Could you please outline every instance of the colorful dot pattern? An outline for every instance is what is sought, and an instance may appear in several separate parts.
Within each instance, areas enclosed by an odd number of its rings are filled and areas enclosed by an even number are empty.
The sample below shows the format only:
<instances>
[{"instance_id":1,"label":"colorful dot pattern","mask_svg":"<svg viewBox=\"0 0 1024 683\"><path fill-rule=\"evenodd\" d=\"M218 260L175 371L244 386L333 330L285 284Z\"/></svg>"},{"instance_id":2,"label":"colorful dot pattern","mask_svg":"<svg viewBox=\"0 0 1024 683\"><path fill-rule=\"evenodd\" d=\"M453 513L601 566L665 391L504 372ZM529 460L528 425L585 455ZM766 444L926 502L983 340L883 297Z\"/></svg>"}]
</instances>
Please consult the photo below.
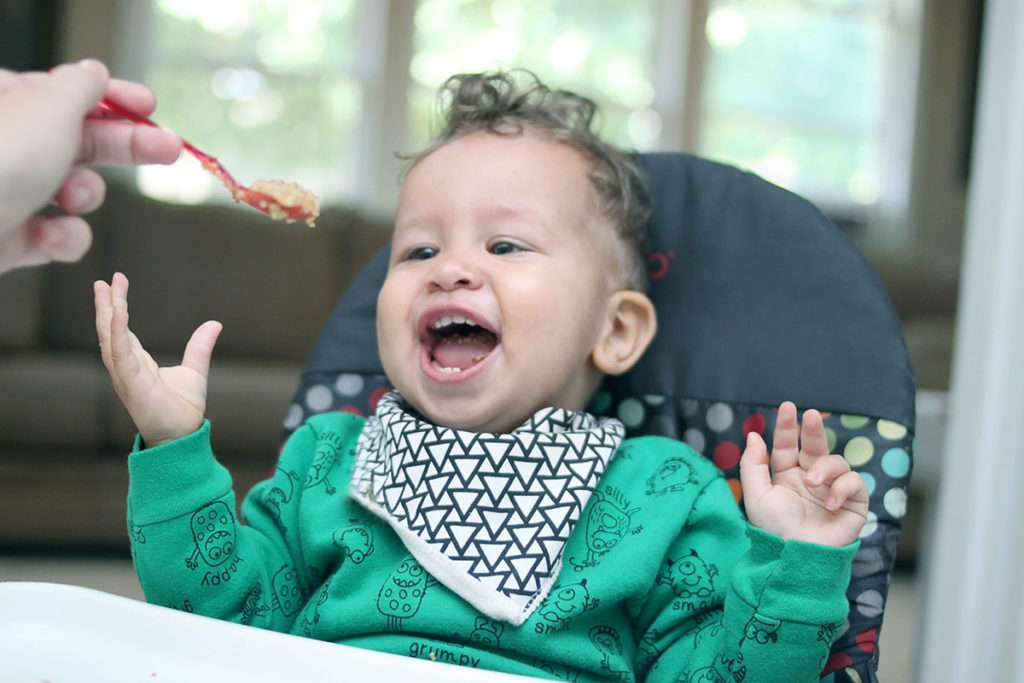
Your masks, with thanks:
<instances>
[{"instance_id":1,"label":"colorful dot pattern","mask_svg":"<svg viewBox=\"0 0 1024 683\"><path fill-rule=\"evenodd\" d=\"M825 424L831 452L841 454L869 485L870 501L868 520L861 534L861 545L854 559L848 596L851 606L847 621L840 630L821 678L827 683L867 683L874 680L877 666L877 639L907 500L913 436L908 428L895 422L858 415L825 413ZM682 440L715 463L721 469L736 500L742 504L742 489L739 479L739 461L746 435L754 430L771 445L777 407L650 395L617 397L600 390L591 403L590 411L619 418L627 428L627 436L660 435ZM391 388L384 375L312 373L305 375L284 423L282 442L309 416L334 409L365 415L372 413L379 398Z\"/></svg>"}]
</instances>

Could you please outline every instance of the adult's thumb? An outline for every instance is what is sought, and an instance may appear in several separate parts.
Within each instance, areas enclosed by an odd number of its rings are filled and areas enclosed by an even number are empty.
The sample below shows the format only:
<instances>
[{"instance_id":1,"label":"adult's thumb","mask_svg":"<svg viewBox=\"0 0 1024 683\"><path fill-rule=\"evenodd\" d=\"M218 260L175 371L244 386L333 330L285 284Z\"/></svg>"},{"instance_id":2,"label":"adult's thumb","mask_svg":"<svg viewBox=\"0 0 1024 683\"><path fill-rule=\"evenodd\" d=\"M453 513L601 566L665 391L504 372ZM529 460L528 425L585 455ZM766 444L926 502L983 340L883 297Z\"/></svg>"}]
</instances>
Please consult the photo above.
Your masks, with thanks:
<instances>
[{"instance_id":1,"label":"adult's thumb","mask_svg":"<svg viewBox=\"0 0 1024 683\"><path fill-rule=\"evenodd\" d=\"M59 65L50 71L52 85L69 99L76 115L83 116L97 104L106 91L110 78L109 71L103 63L94 59L88 58L77 62Z\"/></svg>"}]
</instances>

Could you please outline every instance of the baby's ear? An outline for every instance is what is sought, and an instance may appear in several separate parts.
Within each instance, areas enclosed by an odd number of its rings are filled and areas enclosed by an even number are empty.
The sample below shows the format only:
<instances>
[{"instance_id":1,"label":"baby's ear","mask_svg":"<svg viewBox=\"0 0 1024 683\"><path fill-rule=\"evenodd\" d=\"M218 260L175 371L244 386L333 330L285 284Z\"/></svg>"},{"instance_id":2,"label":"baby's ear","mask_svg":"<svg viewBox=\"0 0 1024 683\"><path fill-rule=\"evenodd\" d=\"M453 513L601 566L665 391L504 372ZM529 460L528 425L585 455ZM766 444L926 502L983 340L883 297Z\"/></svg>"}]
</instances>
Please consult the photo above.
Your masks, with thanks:
<instances>
[{"instance_id":1,"label":"baby's ear","mask_svg":"<svg viewBox=\"0 0 1024 683\"><path fill-rule=\"evenodd\" d=\"M621 290L612 294L608 302L608 315L601 335L592 352L592 358L597 368L604 374L617 375L628 371L640 358L654 337L657 327L657 322L654 307L649 298L642 293L631 290Z\"/></svg>"}]
</instances>

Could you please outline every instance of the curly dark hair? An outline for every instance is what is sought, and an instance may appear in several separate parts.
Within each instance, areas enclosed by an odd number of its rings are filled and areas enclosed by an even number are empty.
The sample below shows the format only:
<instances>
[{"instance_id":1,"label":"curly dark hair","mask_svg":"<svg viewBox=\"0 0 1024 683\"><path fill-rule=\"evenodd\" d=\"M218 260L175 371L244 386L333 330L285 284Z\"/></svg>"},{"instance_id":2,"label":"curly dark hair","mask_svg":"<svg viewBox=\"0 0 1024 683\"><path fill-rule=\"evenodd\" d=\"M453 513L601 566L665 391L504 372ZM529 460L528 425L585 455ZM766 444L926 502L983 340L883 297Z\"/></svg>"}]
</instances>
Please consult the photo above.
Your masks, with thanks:
<instances>
[{"instance_id":1,"label":"curly dark hair","mask_svg":"<svg viewBox=\"0 0 1024 683\"><path fill-rule=\"evenodd\" d=\"M569 91L548 89L531 71L518 70L453 75L438 89L444 128L424 149L404 157L409 161L406 173L420 160L450 141L473 132L484 131L499 135L518 136L528 130L565 144L576 150L593 164L589 176L598 210L613 222L619 242L618 252L620 269L628 288L643 292L647 287L647 262L650 251L649 224L652 202L646 180L631 155L603 141L592 129L599 108L592 100Z\"/></svg>"}]
</instances>

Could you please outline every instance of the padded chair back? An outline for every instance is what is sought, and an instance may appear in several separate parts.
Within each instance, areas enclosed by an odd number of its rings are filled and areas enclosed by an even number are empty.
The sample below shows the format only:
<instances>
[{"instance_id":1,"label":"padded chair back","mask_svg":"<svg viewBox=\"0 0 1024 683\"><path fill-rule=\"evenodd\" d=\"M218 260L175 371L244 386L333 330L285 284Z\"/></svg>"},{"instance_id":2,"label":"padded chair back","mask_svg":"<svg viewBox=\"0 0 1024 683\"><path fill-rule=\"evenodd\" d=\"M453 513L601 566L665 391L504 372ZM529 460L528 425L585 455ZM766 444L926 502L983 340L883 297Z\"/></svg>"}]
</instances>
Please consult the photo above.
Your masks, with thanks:
<instances>
[{"instance_id":1,"label":"padded chair back","mask_svg":"<svg viewBox=\"0 0 1024 683\"><path fill-rule=\"evenodd\" d=\"M899 321L877 276L851 241L810 203L748 172L685 154L651 154L638 157L654 196L650 295L658 311L659 333L640 363L626 375L608 379L592 401L592 411L619 417L630 435L659 434L682 439L717 464L740 501L738 462L747 431L758 431L770 442L777 406L784 400L824 411L832 452L841 453L867 481L871 494L869 519L862 533L849 590L850 616L834 645L822 679L830 683L875 681L878 656L877 640L906 504L915 416L913 376ZM376 351L375 298L386 271L387 248L372 261L342 299L315 346L285 424L285 437L310 414L339 409L367 415L388 386Z\"/></svg>"}]
</instances>

